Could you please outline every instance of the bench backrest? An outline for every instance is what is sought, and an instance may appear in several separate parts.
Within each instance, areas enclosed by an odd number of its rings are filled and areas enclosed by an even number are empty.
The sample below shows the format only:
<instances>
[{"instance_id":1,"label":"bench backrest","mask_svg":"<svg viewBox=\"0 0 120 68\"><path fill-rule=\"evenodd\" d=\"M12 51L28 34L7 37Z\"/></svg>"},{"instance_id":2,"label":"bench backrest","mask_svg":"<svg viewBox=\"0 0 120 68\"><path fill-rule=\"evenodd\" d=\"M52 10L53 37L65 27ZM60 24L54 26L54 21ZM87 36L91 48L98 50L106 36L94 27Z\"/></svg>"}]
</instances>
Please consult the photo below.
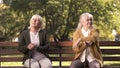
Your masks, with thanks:
<instances>
[{"instance_id":1,"label":"bench backrest","mask_svg":"<svg viewBox=\"0 0 120 68\"><path fill-rule=\"evenodd\" d=\"M72 61L74 57L74 53L72 49L72 41L61 41L63 42L54 43L56 42L51 42L50 45L50 50L48 52L50 56L50 59L53 61L59 61L59 65L62 66L62 62L65 61ZM21 54L18 50L17 52L18 43L16 42L0 42L0 56L1 54L0 58L0 62L18 62L16 61L21 62L22 60L22 56L23 58L22 52ZM103 55L104 62L105 61L120 61L120 46L120 42L110 41L100 41L100 47L102 51ZM5 56L8 55L9 55L9 57ZM118 55L119 55L119 56L115 56ZM11 54L11 58L10 56Z\"/></svg>"}]
</instances>

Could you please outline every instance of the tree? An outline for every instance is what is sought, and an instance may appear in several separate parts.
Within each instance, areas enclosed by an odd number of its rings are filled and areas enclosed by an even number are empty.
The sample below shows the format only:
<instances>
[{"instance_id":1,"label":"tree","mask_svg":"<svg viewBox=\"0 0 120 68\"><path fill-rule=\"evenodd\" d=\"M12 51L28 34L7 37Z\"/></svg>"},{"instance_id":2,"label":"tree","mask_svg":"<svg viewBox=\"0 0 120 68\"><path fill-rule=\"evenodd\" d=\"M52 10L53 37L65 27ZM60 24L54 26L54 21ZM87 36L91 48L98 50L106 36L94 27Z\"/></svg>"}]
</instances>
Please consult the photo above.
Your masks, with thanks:
<instances>
[{"instance_id":1,"label":"tree","mask_svg":"<svg viewBox=\"0 0 120 68\"><path fill-rule=\"evenodd\" d=\"M22 31L27 28L28 28L30 19L33 14L40 14L43 18L46 25L46 30L48 31L49 35L53 37L54 39L54 41L61 41L70 40L72 39L72 35L75 30L77 26L79 21L79 17L81 13L85 12L89 12L89 13L93 14L94 18L94 26L96 26L100 31L100 40L112 40L113 36L112 38L111 32L113 28L116 28L117 30L120 28L118 25L120 24L118 15L120 15L120 5L119 7L120 1L118 0L13 0L11 3L11 4L4 4L8 7L4 9L0 9L0 25L1 31L0 31L2 35L3 36L7 37L7 40L11 40L15 37L19 37L18 36L20 33ZM7 0L6 1L6 3L7 3ZM2 6L1 8L3 8Z\"/></svg>"}]
</instances>

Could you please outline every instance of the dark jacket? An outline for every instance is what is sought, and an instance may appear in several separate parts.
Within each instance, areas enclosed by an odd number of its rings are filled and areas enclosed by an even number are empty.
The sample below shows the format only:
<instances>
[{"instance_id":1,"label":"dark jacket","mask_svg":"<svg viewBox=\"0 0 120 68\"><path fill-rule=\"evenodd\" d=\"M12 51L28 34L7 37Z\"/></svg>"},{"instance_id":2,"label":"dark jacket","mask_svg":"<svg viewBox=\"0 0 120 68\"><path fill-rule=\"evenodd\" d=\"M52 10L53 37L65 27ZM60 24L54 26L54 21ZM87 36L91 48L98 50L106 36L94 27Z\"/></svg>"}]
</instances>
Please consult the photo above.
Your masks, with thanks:
<instances>
[{"instance_id":1,"label":"dark jacket","mask_svg":"<svg viewBox=\"0 0 120 68\"><path fill-rule=\"evenodd\" d=\"M23 64L24 63L26 59L31 58L32 58L32 55L29 53L32 53L32 51L28 50L27 46L31 43L30 38L30 30L28 29L24 31L20 34L19 41L19 43L18 50L24 54L23 60ZM40 30L39 32L40 46L36 48L38 49L36 49L37 51L42 53L48 57L47 52L47 51L49 47L49 43L48 38L46 34L46 31L44 30Z\"/></svg>"}]
</instances>

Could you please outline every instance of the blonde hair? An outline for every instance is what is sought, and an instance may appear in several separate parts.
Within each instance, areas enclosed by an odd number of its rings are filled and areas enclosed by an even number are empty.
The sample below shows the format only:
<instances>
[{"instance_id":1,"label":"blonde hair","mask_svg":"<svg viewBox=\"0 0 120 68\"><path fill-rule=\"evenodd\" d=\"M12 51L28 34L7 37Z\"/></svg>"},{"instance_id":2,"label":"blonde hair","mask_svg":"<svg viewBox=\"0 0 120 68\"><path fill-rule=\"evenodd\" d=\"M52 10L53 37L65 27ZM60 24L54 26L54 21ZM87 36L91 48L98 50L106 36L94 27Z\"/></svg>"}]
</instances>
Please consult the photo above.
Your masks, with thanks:
<instances>
[{"instance_id":1,"label":"blonde hair","mask_svg":"<svg viewBox=\"0 0 120 68\"><path fill-rule=\"evenodd\" d=\"M43 29L43 23L44 25L42 17L40 15L36 14L32 16L30 20L31 23L32 19L36 18L37 16L41 24L40 27L40 29Z\"/></svg>"},{"instance_id":2,"label":"blonde hair","mask_svg":"<svg viewBox=\"0 0 120 68\"><path fill-rule=\"evenodd\" d=\"M77 28L77 29L81 29L83 25L82 26L82 21L83 17L90 17L92 20L93 22L93 15L89 13L82 13L79 18L79 22Z\"/></svg>"}]
</instances>

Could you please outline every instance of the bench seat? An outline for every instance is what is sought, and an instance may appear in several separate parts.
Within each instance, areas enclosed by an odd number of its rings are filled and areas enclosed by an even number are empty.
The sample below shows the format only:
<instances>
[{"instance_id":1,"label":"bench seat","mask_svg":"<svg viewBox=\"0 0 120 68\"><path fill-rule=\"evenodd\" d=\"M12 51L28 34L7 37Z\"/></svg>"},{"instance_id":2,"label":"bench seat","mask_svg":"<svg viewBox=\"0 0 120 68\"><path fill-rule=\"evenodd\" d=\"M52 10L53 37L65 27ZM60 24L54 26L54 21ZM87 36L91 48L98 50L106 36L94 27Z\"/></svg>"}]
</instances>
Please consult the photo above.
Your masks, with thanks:
<instances>
[{"instance_id":1,"label":"bench seat","mask_svg":"<svg viewBox=\"0 0 120 68\"><path fill-rule=\"evenodd\" d=\"M59 64L58 66L53 66L53 68L69 68L69 64L68 66L64 66L62 63L63 61L67 61L71 62L72 61L74 57L74 53L72 49L72 41L63 41L61 42L56 42L58 43L52 42L50 44L50 49L48 53L52 62L56 61L60 63ZM18 51L17 52L18 42L0 42L0 63L3 62L22 62L22 60L23 54ZM116 61L120 62L120 42L110 41L100 41L100 45L103 56L103 60L105 61L109 61L116 62ZM120 63L113 65L104 65L104 67L102 68L120 68ZM4 66L0 65L0 68L26 68L22 66ZM111 48L106 48L106 47L110 47ZM115 47L117 48L114 48Z\"/></svg>"}]
</instances>

